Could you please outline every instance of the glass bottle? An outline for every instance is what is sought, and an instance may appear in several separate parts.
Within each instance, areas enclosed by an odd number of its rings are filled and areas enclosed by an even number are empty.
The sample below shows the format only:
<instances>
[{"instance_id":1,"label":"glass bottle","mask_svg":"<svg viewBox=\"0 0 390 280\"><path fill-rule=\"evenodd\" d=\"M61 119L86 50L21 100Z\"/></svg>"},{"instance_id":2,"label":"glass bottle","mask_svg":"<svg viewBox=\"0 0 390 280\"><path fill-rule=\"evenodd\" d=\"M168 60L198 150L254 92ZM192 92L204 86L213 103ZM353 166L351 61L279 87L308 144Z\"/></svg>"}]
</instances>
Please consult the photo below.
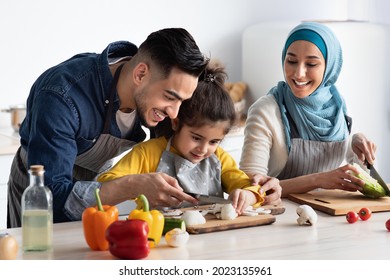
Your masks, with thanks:
<instances>
[{"instance_id":1,"label":"glass bottle","mask_svg":"<svg viewBox=\"0 0 390 280\"><path fill-rule=\"evenodd\" d=\"M44 185L44 167L41 165L32 165L29 170L30 178L30 183L23 193L21 205L22 215L22 233L23 251L44 251L51 250L53 237L53 217L52 194L49 188Z\"/></svg>"}]
</instances>

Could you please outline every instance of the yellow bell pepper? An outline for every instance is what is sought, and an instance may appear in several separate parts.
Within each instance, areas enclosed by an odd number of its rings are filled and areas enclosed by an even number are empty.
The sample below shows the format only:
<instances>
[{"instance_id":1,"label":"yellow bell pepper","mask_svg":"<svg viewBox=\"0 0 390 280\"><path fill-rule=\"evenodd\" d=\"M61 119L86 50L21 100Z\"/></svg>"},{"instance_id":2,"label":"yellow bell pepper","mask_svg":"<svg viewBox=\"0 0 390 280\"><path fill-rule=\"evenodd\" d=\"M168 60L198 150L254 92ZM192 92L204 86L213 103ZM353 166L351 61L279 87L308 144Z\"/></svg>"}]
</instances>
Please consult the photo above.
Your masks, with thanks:
<instances>
[{"instance_id":1,"label":"yellow bell pepper","mask_svg":"<svg viewBox=\"0 0 390 280\"><path fill-rule=\"evenodd\" d=\"M130 212L128 219L137 219L146 221L149 227L149 232L148 236L149 240L149 246L152 248L156 246L160 241L162 236L164 225L164 216L160 211L156 210L149 210L149 203L146 197L142 194L135 199L137 205L136 209Z\"/></svg>"}]
</instances>

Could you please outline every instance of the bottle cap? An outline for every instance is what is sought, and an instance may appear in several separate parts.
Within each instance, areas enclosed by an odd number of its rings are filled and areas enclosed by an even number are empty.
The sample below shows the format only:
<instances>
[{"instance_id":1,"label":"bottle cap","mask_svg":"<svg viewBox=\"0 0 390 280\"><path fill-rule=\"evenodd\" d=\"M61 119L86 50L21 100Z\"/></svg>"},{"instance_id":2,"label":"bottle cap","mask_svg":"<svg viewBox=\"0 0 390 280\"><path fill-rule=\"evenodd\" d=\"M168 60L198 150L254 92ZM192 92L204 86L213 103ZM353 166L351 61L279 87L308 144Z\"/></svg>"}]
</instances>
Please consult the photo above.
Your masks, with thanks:
<instances>
[{"instance_id":1,"label":"bottle cap","mask_svg":"<svg viewBox=\"0 0 390 280\"><path fill-rule=\"evenodd\" d=\"M44 170L44 166L42 165L31 165L30 168L31 172L34 173L38 173L43 171Z\"/></svg>"}]
</instances>

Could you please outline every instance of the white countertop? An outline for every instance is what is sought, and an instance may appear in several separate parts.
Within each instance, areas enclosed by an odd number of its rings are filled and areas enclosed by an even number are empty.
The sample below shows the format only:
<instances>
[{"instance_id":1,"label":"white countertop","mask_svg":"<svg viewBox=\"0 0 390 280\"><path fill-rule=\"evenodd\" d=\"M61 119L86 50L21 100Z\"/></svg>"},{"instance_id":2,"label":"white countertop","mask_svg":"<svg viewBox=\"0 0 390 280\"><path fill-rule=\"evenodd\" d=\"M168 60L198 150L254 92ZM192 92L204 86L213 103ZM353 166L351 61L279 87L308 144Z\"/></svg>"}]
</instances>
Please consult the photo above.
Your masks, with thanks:
<instances>
[{"instance_id":1,"label":"white countertop","mask_svg":"<svg viewBox=\"0 0 390 280\"><path fill-rule=\"evenodd\" d=\"M167 247L164 237L156 248L152 248L147 259L156 260L204 260L213 259L218 260L223 259L255 260L259 259L268 260L374 260L390 260L390 250L385 249L390 247L390 234L385 227L386 220L390 218L389 212L373 213L371 219L350 224L346 221L345 216L332 216L318 211L318 223L314 226L299 226L296 221L297 217L296 210L298 204L287 200L282 201L286 207L285 213L276 216L276 220L273 224L247 228L200 234L191 234L189 241L184 247L176 248ZM116 259L107 251L91 251L84 240L81 222L54 224L54 249L51 253L40 252L23 254L20 249L17 259L60 259L64 260L71 259ZM14 236L21 246L21 228L0 230L0 232L8 232Z\"/></svg>"}]
</instances>

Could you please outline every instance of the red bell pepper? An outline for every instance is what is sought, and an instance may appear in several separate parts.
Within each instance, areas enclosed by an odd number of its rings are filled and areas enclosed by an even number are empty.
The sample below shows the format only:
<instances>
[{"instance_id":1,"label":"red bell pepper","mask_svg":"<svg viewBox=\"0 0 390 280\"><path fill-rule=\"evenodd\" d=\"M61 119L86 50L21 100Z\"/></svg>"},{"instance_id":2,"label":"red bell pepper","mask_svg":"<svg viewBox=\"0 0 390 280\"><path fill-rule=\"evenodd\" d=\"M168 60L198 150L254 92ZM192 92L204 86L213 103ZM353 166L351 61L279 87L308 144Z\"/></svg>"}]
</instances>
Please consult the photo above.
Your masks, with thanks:
<instances>
[{"instance_id":1,"label":"red bell pepper","mask_svg":"<svg viewBox=\"0 0 390 280\"><path fill-rule=\"evenodd\" d=\"M150 251L148 239L149 228L147 222L142 220L135 219L133 220L119 220L114 222L107 228L106 233L106 238L109 243L109 249L110 253L118 258L123 259L141 259L147 257Z\"/></svg>"}]
</instances>

